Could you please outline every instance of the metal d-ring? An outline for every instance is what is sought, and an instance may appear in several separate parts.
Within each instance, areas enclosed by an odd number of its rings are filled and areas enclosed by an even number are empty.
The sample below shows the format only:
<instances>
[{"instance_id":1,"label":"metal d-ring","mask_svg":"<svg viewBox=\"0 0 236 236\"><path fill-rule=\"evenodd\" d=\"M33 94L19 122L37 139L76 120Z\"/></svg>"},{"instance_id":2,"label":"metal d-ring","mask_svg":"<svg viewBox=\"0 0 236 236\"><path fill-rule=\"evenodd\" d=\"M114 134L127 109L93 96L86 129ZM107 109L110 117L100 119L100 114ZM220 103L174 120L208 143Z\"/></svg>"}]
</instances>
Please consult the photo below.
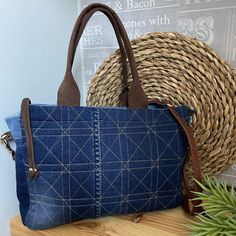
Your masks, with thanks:
<instances>
[{"instance_id":1,"label":"metal d-ring","mask_svg":"<svg viewBox=\"0 0 236 236\"><path fill-rule=\"evenodd\" d=\"M10 146L9 141L13 140L13 138L11 134L11 132L7 131L9 132L6 132L0 136L0 143L2 143L2 144L8 151L11 155L14 161L15 159L15 152Z\"/></svg>"}]
</instances>

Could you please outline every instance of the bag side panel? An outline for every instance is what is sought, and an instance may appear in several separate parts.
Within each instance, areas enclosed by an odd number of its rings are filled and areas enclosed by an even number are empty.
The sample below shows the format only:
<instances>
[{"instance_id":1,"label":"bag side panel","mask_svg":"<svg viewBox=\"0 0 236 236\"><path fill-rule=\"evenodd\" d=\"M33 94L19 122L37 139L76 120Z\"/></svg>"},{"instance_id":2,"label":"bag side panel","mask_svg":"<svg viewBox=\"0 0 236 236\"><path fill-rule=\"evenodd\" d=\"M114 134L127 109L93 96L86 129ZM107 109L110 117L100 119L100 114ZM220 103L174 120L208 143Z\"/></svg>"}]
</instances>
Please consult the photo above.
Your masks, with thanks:
<instances>
[{"instance_id":1,"label":"bag side panel","mask_svg":"<svg viewBox=\"0 0 236 236\"><path fill-rule=\"evenodd\" d=\"M19 201L19 204L21 216L23 224L25 224L25 220L29 209L29 195L26 172L25 161L27 158L27 149L25 141L24 132L23 128L22 130L20 115L12 117L6 118L6 122L11 132L13 137L16 144L16 162L15 160L16 166L16 179L17 197Z\"/></svg>"}]
</instances>

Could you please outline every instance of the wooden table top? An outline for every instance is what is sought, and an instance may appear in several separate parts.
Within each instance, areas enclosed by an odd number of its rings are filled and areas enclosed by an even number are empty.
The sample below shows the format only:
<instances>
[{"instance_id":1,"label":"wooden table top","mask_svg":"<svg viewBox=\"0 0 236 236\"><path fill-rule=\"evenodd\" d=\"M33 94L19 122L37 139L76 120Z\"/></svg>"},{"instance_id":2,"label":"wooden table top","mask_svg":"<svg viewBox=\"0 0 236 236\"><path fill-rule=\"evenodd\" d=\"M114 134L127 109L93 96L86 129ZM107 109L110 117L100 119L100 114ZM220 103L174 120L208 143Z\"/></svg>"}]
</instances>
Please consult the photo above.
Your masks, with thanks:
<instances>
[{"instance_id":1,"label":"wooden table top","mask_svg":"<svg viewBox=\"0 0 236 236\"><path fill-rule=\"evenodd\" d=\"M188 218L183 211L182 208L177 208L175 209L147 213L140 215L135 214L131 215L119 216L113 216L98 218L100 219L85 220L72 223L46 230L31 230L22 225L21 219L19 215L15 217L10 221L10 225L12 236L81 236L155 236L153 235L162 236L171 236L182 235L180 236L188 235L188 231L184 225L188 223L187 220Z\"/></svg>"}]
</instances>

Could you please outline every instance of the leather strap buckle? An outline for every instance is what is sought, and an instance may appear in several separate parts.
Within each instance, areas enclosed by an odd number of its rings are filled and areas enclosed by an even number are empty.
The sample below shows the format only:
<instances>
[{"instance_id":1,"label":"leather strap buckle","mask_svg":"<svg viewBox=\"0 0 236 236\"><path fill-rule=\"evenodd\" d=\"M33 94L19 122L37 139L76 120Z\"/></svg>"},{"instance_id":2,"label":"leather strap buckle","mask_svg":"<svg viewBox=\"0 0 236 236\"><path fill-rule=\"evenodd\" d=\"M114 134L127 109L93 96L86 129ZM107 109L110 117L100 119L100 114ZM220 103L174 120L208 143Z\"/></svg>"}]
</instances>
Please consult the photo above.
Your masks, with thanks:
<instances>
[{"instance_id":1,"label":"leather strap buckle","mask_svg":"<svg viewBox=\"0 0 236 236\"><path fill-rule=\"evenodd\" d=\"M8 151L11 155L13 160L15 160L15 152L11 147L10 148L9 141L13 140L13 138L10 132L8 132L10 131L6 132L0 136L0 142Z\"/></svg>"}]
</instances>

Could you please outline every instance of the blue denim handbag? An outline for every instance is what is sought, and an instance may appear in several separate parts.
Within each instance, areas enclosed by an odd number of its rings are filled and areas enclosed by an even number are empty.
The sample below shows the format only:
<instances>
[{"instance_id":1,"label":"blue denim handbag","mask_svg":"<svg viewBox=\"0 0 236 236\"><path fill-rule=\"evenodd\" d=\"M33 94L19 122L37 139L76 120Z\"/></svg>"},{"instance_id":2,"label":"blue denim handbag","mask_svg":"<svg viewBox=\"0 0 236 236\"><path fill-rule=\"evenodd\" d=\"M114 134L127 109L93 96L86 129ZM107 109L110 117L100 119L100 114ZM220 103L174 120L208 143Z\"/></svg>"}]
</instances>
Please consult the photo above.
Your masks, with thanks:
<instances>
[{"instance_id":1,"label":"blue denim handbag","mask_svg":"<svg viewBox=\"0 0 236 236\"><path fill-rule=\"evenodd\" d=\"M182 193L182 176L184 162L190 150L193 166L193 171L195 178L201 181L201 176L196 147L192 133L187 124L193 112L185 106L172 107L168 105L161 105L154 102L148 103L147 98L140 84L130 42L121 21L112 9L102 4L91 4L83 10L74 27L71 38L68 52L66 73L63 81L58 91L58 105L33 105L28 98L22 100L21 115L5 119L11 132L2 136L1 141L11 152L15 158L16 165L17 194L20 204L20 208L23 224L32 229L43 229L78 220L103 216L152 211L173 208L183 204L186 212L192 214L201 210L198 206L199 201L193 201L194 208L190 209L189 200L194 197L190 190L188 183L184 177L185 194ZM97 11L101 11L111 20L121 49L124 80L124 85L120 97L121 107L81 107L79 102L80 98L79 90L71 73L76 49L84 28L89 19ZM129 89L127 87L127 73L126 56L127 56L133 80ZM11 138L11 134L16 144L16 154L10 147L8 142ZM195 189L200 190L196 184Z\"/></svg>"}]
</instances>

